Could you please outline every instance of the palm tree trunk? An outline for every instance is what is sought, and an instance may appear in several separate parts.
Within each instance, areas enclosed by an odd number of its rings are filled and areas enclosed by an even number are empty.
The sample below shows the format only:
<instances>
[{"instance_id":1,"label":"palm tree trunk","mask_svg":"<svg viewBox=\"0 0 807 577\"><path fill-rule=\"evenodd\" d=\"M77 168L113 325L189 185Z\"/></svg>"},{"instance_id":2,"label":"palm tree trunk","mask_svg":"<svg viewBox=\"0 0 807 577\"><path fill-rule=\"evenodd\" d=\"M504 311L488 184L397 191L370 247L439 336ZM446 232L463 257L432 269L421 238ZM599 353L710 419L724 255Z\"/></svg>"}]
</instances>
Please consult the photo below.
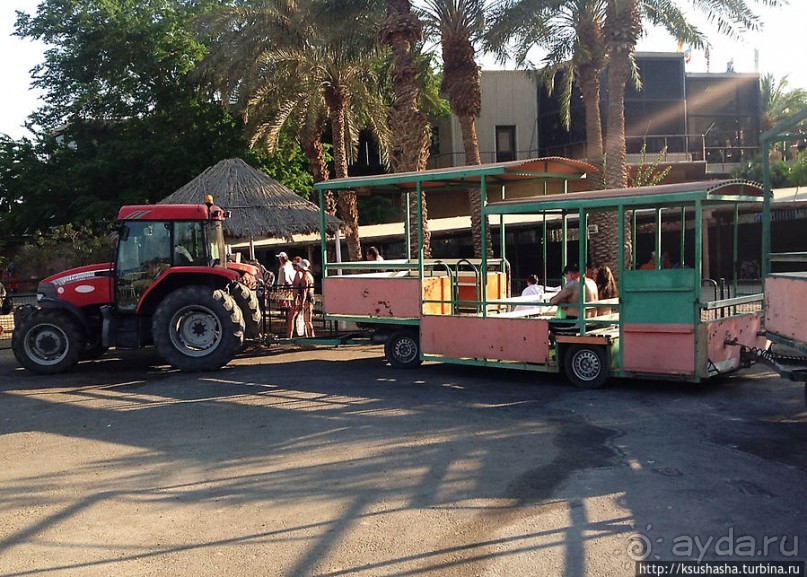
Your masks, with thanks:
<instances>
[{"instance_id":1,"label":"palm tree trunk","mask_svg":"<svg viewBox=\"0 0 807 577\"><path fill-rule=\"evenodd\" d=\"M387 15L380 32L381 43L391 46L393 61L392 76L395 98L389 113L389 124L393 137L392 170L396 172L417 171L425 170L429 154L430 136L429 123L418 107L419 93L416 82L417 71L412 53L416 43L422 39L422 26L417 16L412 13L409 0L387 0ZM425 258L430 257L430 234L428 226L426 195L422 190L421 195L410 194L410 202L406 208L410 215L410 249L414 255L418 255L418 224L415 216L419 203L422 213L423 249Z\"/></svg>"},{"instance_id":2,"label":"palm tree trunk","mask_svg":"<svg viewBox=\"0 0 807 577\"><path fill-rule=\"evenodd\" d=\"M348 176L345 115L348 104L347 99L338 87L329 86L325 90L325 99L329 109L329 116L331 124L335 178L344 178ZM338 193L337 206L337 215L345 224L345 234L350 261L360 261L362 257L359 232L357 198L355 191L343 190Z\"/></svg>"},{"instance_id":3,"label":"palm tree trunk","mask_svg":"<svg viewBox=\"0 0 807 577\"><path fill-rule=\"evenodd\" d=\"M329 174L323 144L321 138L321 134L315 134L302 142L302 147L309 162L309 166L312 173L314 183L325 181L329 179ZM336 216L336 205L332 191L327 190L323 194L326 212L332 216Z\"/></svg>"},{"instance_id":4,"label":"palm tree trunk","mask_svg":"<svg viewBox=\"0 0 807 577\"><path fill-rule=\"evenodd\" d=\"M635 0L608 0L606 12L606 40L610 57L608 69L608 113L605 149L605 180L606 188L625 188L627 184L627 160L625 130L624 99L625 89L630 72L630 59L641 31L641 19ZM631 214L626 212L623 224L625 232L624 258L626 268L633 268L633 249L631 239ZM606 245L617 247L616 234L618 230L608 228ZM615 250L607 261L613 270L617 271L616 258L617 254Z\"/></svg>"},{"instance_id":5,"label":"palm tree trunk","mask_svg":"<svg viewBox=\"0 0 807 577\"><path fill-rule=\"evenodd\" d=\"M603 157L602 120L601 122L599 71L590 70L581 66L580 73L580 85L585 108L588 156L588 161L598 168L598 172L591 176L591 189L605 189ZM598 232L590 234L589 239L588 251L591 261L595 266L602 263L607 264L613 270L618 270L614 264L617 253L618 227L617 216L612 210L605 212L594 212L589 215L589 224Z\"/></svg>"},{"instance_id":6,"label":"palm tree trunk","mask_svg":"<svg viewBox=\"0 0 807 577\"><path fill-rule=\"evenodd\" d=\"M603 167L602 157L603 153L602 123L600 107L600 89L599 70L591 70L581 67L580 72L580 87L585 109L587 148L587 155L588 161L598 167L601 171ZM592 188L599 189L604 188L604 180L600 171L599 177Z\"/></svg>"},{"instance_id":7,"label":"palm tree trunk","mask_svg":"<svg viewBox=\"0 0 807 577\"><path fill-rule=\"evenodd\" d=\"M468 188L468 197L471 220L472 239L475 257L480 259L483 253L483 241L481 233L482 211L482 201L481 190L476 187ZM459 116L464 148L466 165L481 165L481 160L476 129L475 118L471 113ZM490 231L488 227L487 237L488 256L492 256L492 245Z\"/></svg>"}]
</instances>

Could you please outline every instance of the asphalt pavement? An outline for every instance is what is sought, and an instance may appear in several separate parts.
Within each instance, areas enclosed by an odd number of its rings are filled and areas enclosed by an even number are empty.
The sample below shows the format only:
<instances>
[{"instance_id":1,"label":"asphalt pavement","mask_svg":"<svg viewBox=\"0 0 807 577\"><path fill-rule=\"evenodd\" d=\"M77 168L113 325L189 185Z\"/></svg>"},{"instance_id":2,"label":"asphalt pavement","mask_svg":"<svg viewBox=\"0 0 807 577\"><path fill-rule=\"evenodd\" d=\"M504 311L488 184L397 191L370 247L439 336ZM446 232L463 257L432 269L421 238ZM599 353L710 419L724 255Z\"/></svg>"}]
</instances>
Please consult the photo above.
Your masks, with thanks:
<instances>
[{"instance_id":1,"label":"asphalt pavement","mask_svg":"<svg viewBox=\"0 0 807 577\"><path fill-rule=\"evenodd\" d=\"M19 369L10 351L0 351L0 576L276 576L476 575L491 576L633 576L637 561L804 561L807 551L807 418L803 385L783 380L762 366L703 385L617 380L601 391L576 390L557 377L533 373L427 363L415 370L395 370L384 363L382 347L308 348L289 346L249 351L218 372L183 374L164 366L153 351L129 351L82 364L66 375L43 377Z\"/></svg>"}]
</instances>

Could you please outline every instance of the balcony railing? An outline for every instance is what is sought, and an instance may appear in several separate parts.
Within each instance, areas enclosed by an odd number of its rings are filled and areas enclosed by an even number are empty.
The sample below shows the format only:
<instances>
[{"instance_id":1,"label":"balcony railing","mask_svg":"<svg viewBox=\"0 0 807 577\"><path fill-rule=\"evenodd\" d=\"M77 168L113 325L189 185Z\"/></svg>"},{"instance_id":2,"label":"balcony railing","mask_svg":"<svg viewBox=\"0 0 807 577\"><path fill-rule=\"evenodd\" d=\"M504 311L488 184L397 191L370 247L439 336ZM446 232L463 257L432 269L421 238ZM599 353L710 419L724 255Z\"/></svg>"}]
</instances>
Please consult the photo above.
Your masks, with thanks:
<instances>
[{"instance_id":1,"label":"balcony railing","mask_svg":"<svg viewBox=\"0 0 807 577\"><path fill-rule=\"evenodd\" d=\"M725 171L748 162L759 153L759 146L742 146L729 143L723 145L707 144L708 135L700 134L650 134L642 136L626 136L626 149L629 163L636 163L640 162L653 163L658 159L662 162L682 162L705 161L709 164L714 165L717 170L726 169ZM552 147L542 148L542 155L551 156L569 156L575 158L583 158L589 156L585 140ZM644 148L644 160L641 156Z\"/></svg>"}]
</instances>

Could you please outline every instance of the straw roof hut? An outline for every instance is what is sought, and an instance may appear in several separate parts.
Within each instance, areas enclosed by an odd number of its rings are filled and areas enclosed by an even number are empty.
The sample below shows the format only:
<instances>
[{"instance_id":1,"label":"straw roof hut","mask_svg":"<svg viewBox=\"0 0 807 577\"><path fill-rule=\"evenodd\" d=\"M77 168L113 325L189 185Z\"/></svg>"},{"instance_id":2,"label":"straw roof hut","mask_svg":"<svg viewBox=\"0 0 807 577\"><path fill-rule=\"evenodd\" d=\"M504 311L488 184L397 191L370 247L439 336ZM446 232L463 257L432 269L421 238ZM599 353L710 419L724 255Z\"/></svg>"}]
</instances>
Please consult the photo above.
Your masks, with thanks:
<instances>
[{"instance_id":1,"label":"straw roof hut","mask_svg":"<svg viewBox=\"0 0 807 577\"><path fill-rule=\"evenodd\" d=\"M193 204L203 202L207 194L212 195L215 203L224 209L231 211L231 217L222 223L225 236L233 238L284 238L291 242L293 235L316 233L320 226L320 214L317 206L301 197L264 173L255 169L238 157L221 161L206 170L182 187L158 203L163 204ZM334 233L343 224L336 218L326 214L326 230Z\"/></svg>"}]
</instances>

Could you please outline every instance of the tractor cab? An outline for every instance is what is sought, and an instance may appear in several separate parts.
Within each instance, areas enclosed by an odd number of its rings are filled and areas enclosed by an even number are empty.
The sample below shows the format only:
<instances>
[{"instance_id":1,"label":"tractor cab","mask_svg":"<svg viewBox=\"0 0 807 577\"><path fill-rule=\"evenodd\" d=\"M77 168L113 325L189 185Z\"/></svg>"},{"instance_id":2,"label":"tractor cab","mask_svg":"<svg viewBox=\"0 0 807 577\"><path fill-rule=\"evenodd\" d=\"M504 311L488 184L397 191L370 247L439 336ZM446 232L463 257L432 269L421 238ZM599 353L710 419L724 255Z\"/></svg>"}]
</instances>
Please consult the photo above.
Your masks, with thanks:
<instances>
[{"instance_id":1,"label":"tractor cab","mask_svg":"<svg viewBox=\"0 0 807 577\"><path fill-rule=\"evenodd\" d=\"M198 269L222 265L225 258L222 222L228 215L213 203L211 198L205 205L162 205L126 206L121 209L118 216L119 239L114 270L114 293L118 312L136 312L147 294L165 279L167 274L205 272Z\"/></svg>"},{"instance_id":2,"label":"tractor cab","mask_svg":"<svg viewBox=\"0 0 807 577\"><path fill-rule=\"evenodd\" d=\"M224 257L224 244L220 220L130 220L121 222L119 229L119 240L116 258L115 275L115 297L119 311L135 311L145 293L166 273L175 267L208 267L221 265Z\"/></svg>"}]
</instances>

